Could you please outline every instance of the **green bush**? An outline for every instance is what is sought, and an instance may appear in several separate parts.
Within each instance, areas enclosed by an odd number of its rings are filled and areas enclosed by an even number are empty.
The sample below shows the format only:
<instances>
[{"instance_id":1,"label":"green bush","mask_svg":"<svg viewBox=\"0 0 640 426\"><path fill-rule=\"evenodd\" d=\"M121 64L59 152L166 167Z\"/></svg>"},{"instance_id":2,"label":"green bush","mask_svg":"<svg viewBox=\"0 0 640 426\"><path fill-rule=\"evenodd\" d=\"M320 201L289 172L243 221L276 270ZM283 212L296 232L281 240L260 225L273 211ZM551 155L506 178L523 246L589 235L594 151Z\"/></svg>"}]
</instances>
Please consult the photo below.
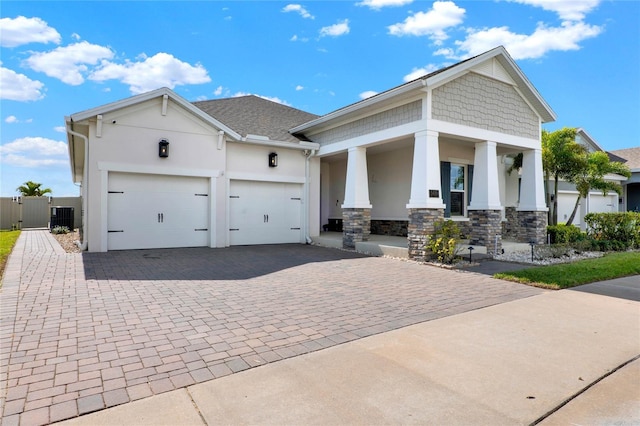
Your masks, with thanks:
<instances>
[{"instance_id":1,"label":"green bush","mask_svg":"<svg viewBox=\"0 0 640 426\"><path fill-rule=\"evenodd\" d=\"M590 213L585 216L585 222L587 226L588 236L596 241L596 245L603 251L616 250L625 250L629 248L640 248L640 213L636 212L620 212L618 213Z\"/></svg>"},{"instance_id":2,"label":"green bush","mask_svg":"<svg viewBox=\"0 0 640 426\"><path fill-rule=\"evenodd\" d=\"M56 226L52 228L51 233L54 234L66 234L70 232L69 228L65 226Z\"/></svg>"},{"instance_id":3,"label":"green bush","mask_svg":"<svg viewBox=\"0 0 640 426\"><path fill-rule=\"evenodd\" d=\"M585 236L578 227L571 225L560 224L553 226L547 226L547 232L550 237L550 244L563 244L572 243L583 240Z\"/></svg>"},{"instance_id":4,"label":"green bush","mask_svg":"<svg viewBox=\"0 0 640 426\"><path fill-rule=\"evenodd\" d=\"M439 220L434 224L435 230L433 235L429 237L426 246L430 258L436 260L441 263L448 264L452 264L454 261L459 251L460 230L457 224L450 220Z\"/></svg>"}]
</instances>

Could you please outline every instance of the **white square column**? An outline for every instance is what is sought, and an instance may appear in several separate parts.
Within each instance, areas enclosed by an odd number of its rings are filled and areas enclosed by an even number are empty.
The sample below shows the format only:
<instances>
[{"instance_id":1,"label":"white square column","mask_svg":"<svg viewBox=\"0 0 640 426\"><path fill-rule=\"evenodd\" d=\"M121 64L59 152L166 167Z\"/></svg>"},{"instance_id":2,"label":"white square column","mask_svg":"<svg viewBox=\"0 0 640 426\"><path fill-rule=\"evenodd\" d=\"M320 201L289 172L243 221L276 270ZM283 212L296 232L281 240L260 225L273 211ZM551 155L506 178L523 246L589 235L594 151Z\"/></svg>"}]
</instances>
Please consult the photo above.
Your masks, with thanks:
<instances>
[{"instance_id":1,"label":"white square column","mask_svg":"<svg viewBox=\"0 0 640 426\"><path fill-rule=\"evenodd\" d=\"M445 206L442 199L440 175L439 138L438 132L428 130L415 133L415 136L411 187L410 200L406 207L409 209L422 209L426 208L435 209L444 209Z\"/></svg>"},{"instance_id":2,"label":"white square column","mask_svg":"<svg viewBox=\"0 0 640 426\"><path fill-rule=\"evenodd\" d=\"M353 147L348 149L348 155L344 202L341 207L343 208L371 208L369 197L367 163L366 152L366 148L362 147Z\"/></svg>"},{"instance_id":3,"label":"white square column","mask_svg":"<svg viewBox=\"0 0 640 426\"><path fill-rule=\"evenodd\" d=\"M475 151L473 177L473 190L472 199L470 204L468 210L502 210L502 206L500 200L500 193L498 177L497 142L486 141L475 144Z\"/></svg>"},{"instance_id":4,"label":"white square column","mask_svg":"<svg viewBox=\"0 0 640 426\"><path fill-rule=\"evenodd\" d=\"M523 151L523 158L521 178L521 183L520 202L517 211L548 211L545 200L544 187L544 179L542 161L542 152L539 148L532 150Z\"/></svg>"},{"instance_id":5,"label":"white square column","mask_svg":"<svg viewBox=\"0 0 640 426\"><path fill-rule=\"evenodd\" d=\"M353 147L348 149L347 172L345 186L345 197L342 205L343 229L343 248L354 249L358 242L369 240L371 221L371 206L369 198L368 180L366 148L362 147Z\"/></svg>"}]
</instances>

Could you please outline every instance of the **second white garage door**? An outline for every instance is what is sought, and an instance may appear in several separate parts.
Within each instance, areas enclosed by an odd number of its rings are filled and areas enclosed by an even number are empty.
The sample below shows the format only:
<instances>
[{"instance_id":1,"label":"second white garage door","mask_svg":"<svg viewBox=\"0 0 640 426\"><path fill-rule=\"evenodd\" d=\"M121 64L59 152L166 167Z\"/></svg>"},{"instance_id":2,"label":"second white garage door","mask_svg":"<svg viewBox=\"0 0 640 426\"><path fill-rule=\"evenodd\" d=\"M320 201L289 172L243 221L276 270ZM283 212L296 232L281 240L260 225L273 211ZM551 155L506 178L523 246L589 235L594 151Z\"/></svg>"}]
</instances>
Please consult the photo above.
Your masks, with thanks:
<instances>
[{"instance_id":1,"label":"second white garage door","mask_svg":"<svg viewBox=\"0 0 640 426\"><path fill-rule=\"evenodd\" d=\"M301 204L302 184L232 180L230 184L229 207L229 245L275 244L284 243L302 243L301 211Z\"/></svg>"},{"instance_id":2,"label":"second white garage door","mask_svg":"<svg viewBox=\"0 0 640 426\"><path fill-rule=\"evenodd\" d=\"M109 173L108 192L108 250L160 248L208 246L209 238L209 184L207 178L124 173Z\"/></svg>"}]
</instances>

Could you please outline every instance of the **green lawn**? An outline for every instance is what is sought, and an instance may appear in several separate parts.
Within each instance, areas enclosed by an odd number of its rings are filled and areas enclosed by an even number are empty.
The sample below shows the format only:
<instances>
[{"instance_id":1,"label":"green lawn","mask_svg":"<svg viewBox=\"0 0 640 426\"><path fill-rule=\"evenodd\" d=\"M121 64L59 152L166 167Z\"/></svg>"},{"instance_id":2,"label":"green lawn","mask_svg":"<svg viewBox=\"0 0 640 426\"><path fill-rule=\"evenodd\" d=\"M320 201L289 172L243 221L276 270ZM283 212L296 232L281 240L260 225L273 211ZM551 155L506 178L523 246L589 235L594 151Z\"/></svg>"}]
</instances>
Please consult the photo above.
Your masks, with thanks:
<instances>
[{"instance_id":1,"label":"green lawn","mask_svg":"<svg viewBox=\"0 0 640 426\"><path fill-rule=\"evenodd\" d=\"M571 263L534 267L527 269L516 271L495 274L493 277L553 289L563 289L593 282L640 274L640 252L618 252L608 254L600 258L583 260Z\"/></svg>"},{"instance_id":2,"label":"green lawn","mask_svg":"<svg viewBox=\"0 0 640 426\"><path fill-rule=\"evenodd\" d=\"M20 234L19 230L14 231L10 231L2 230L0 233L0 277L2 277L7 259L11 252L14 245L18 238ZM0 284L1 287L1 281Z\"/></svg>"}]
</instances>

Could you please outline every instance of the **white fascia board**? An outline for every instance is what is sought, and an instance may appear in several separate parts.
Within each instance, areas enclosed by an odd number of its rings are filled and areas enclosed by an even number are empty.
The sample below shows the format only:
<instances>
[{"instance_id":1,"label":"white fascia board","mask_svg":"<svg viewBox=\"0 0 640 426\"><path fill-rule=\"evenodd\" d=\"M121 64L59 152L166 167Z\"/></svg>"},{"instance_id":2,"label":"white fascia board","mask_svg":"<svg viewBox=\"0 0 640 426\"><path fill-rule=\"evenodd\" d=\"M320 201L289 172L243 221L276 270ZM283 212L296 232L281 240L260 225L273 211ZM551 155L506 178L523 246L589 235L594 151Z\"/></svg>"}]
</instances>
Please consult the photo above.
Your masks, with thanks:
<instances>
[{"instance_id":1,"label":"white fascia board","mask_svg":"<svg viewBox=\"0 0 640 426\"><path fill-rule=\"evenodd\" d=\"M70 116L71 121L77 122L86 120L98 115L107 113L134 105L159 97L166 95L179 105L200 118L204 121L221 130L231 137L237 140L241 140L241 135L206 113L196 107L191 103L168 88L162 88L114 102L74 114Z\"/></svg>"},{"instance_id":2,"label":"white fascia board","mask_svg":"<svg viewBox=\"0 0 640 426\"><path fill-rule=\"evenodd\" d=\"M424 88L426 83L424 79L419 79L414 81L397 87L348 106L330 113L308 122L290 129L289 132L293 134L302 132L308 129L353 113L365 108L419 88Z\"/></svg>"},{"instance_id":3,"label":"white fascia board","mask_svg":"<svg viewBox=\"0 0 640 426\"><path fill-rule=\"evenodd\" d=\"M590 144L599 151L604 151L594 138L593 138L582 128L577 128L576 133L581 135L581 136L586 142Z\"/></svg>"},{"instance_id":4,"label":"white fascia board","mask_svg":"<svg viewBox=\"0 0 640 426\"><path fill-rule=\"evenodd\" d=\"M604 176L604 179L610 181L624 181L628 179L624 176L616 174L608 174Z\"/></svg>"},{"instance_id":5,"label":"white fascia board","mask_svg":"<svg viewBox=\"0 0 640 426\"><path fill-rule=\"evenodd\" d=\"M267 139L257 139L245 137L235 141L229 141L235 143L256 145L272 147L284 148L302 150L316 150L320 148L320 145L317 143L302 141L298 143L293 142L279 141Z\"/></svg>"}]
</instances>

